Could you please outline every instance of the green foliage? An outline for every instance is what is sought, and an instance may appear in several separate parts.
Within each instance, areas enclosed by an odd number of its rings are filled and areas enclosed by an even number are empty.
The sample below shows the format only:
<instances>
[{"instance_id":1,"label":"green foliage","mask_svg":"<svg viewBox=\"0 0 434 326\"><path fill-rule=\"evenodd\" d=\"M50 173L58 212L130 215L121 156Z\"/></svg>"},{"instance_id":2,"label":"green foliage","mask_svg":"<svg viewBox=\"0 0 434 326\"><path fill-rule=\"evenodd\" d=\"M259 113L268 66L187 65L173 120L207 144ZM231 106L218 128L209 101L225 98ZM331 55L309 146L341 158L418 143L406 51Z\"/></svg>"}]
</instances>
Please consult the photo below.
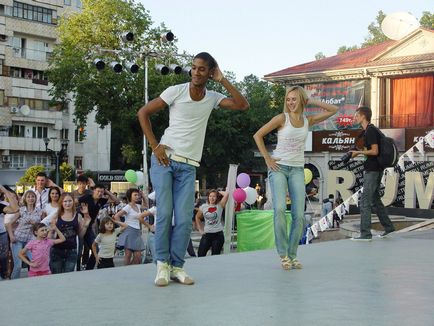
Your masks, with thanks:
<instances>
[{"instance_id":1,"label":"green foliage","mask_svg":"<svg viewBox=\"0 0 434 326\"><path fill-rule=\"evenodd\" d=\"M385 17L386 15L380 10L376 18L375 22L372 22L368 27L369 35L365 38L365 42L362 43L362 47L365 47L381 43L388 40L388 39L384 34L381 29L381 23Z\"/></svg>"},{"instance_id":2,"label":"green foliage","mask_svg":"<svg viewBox=\"0 0 434 326\"><path fill-rule=\"evenodd\" d=\"M36 165L38 166L32 166L26 170L24 176L19 179L19 182L22 183L27 183L34 184L36 179L36 175L41 172L45 172L45 167L41 165Z\"/></svg>"},{"instance_id":3,"label":"green foliage","mask_svg":"<svg viewBox=\"0 0 434 326\"><path fill-rule=\"evenodd\" d=\"M421 27L423 27L429 29L434 29L434 14L433 14L428 11L423 11L421 19L419 20Z\"/></svg>"},{"instance_id":4,"label":"green foliage","mask_svg":"<svg viewBox=\"0 0 434 326\"><path fill-rule=\"evenodd\" d=\"M73 166L65 162L64 162L60 165L59 170L60 168L60 178L63 184L64 181L74 181L75 179L75 170Z\"/></svg>"},{"instance_id":5,"label":"green foliage","mask_svg":"<svg viewBox=\"0 0 434 326\"><path fill-rule=\"evenodd\" d=\"M322 53L324 52L317 52L319 53L315 54L315 60L320 60L326 58L326 56Z\"/></svg>"},{"instance_id":6,"label":"green foliage","mask_svg":"<svg viewBox=\"0 0 434 326\"><path fill-rule=\"evenodd\" d=\"M355 50L359 49L359 46L355 45L349 47L345 46L342 46L338 49L337 54L345 53L346 52Z\"/></svg>"}]
</instances>

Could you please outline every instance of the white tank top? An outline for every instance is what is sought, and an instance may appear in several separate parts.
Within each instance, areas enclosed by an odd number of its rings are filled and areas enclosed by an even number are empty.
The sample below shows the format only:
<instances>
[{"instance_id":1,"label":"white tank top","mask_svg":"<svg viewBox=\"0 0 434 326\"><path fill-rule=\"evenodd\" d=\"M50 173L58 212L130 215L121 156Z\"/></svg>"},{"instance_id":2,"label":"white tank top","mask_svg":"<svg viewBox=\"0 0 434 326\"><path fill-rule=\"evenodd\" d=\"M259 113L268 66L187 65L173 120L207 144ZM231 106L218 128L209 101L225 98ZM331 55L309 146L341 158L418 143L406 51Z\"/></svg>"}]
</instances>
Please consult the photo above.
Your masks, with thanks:
<instances>
[{"instance_id":1,"label":"white tank top","mask_svg":"<svg viewBox=\"0 0 434 326\"><path fill-rule=\"evenodd\" d=\"M291 123L289 118L289 114L285 112L285 123L283 127L278 131L277 136L277 144L272 156L276 159L281 159L276 163L283 165L297 167L303 167L305 162L304 161L304 152L305 144L308 133L308 120L304 115L303 118L304 126L297 128L293 127Z\"/></svg>"}]
</instances>

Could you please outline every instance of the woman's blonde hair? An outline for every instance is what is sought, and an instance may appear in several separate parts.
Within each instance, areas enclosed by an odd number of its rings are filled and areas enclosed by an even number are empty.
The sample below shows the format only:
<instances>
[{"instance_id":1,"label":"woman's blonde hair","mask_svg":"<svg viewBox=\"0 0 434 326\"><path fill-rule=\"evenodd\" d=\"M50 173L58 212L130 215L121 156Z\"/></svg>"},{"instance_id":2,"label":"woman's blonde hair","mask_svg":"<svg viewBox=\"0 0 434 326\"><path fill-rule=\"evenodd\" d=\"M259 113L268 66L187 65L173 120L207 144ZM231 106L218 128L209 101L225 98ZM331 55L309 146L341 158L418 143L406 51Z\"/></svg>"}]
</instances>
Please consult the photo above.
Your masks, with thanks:
<instances>
[{"instance_id":1,"label":"woman's blonde hair","mask_svg":"<svg viewBox=\"0 0 434 326\"><path fill-rule=\"evenodd\" d=\"M29 194L33 194L35 198L35 203L33 204L33 208L36 207L36 201L37 197L36 193L32 190L28 190L24 193L23 198L23 202L24 206L28 207L27 198Z\"/></svg>"},{"instance_id":2,"label":"woman's blonde hair","mask_svg":"<svg viewBox=\"0 0 434 326\"><path fill-rule=\"evenodd\" d=\"M287 88L285 95L283 112L288 112L287 108L286 99L289 93L295 90L297 90L298 97L299 103L298 101L299 108L301 105L301 110L303 113L308 99L308 96L304 88L300 86L291 86Z\"/></svg>"}]
</instances>

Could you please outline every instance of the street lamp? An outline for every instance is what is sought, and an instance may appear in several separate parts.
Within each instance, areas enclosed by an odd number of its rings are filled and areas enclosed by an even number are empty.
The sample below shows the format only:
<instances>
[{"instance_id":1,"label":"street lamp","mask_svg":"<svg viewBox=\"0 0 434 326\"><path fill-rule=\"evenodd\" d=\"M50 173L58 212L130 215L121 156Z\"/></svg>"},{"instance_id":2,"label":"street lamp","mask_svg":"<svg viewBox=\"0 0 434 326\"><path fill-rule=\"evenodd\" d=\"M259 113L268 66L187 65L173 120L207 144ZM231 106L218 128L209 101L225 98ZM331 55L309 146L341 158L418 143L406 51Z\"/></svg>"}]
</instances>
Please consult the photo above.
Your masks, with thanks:
<instances>
[{"instance_id":1,"label":"street lamp","mask_svg":"<svg viewBox=\"0 0 434 326\"><path fill-rule=\"evenodd\" d=\"M48 138L44 138L45 147L46 151L47 152L51 153L52 157L52 161L53 159L55 163L55 170L56 184L59 185L60 181L60 164L64 159L64 158L67 154L68 140L66 139L61 139L60 142L61 143L61 147L60 151L56 151L48 148L48 143L49 145L50 139Z\"/></svg>"}]
</instances>

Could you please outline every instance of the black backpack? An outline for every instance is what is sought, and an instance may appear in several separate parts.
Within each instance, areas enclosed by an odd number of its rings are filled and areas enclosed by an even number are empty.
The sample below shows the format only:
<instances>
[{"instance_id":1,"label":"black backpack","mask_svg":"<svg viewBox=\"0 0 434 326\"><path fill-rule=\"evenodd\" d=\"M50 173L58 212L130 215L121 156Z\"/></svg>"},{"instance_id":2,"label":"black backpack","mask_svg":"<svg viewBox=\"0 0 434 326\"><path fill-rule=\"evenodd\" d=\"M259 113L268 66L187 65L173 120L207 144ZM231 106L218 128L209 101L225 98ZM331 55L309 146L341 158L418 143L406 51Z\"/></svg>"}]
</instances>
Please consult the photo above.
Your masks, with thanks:
<instances>
[{"instance_id":1,"label":"black backpack","mask_svg":"<svg viewBox=\"0 0 434 326\"><path fill-rule=\"evenodd\" d=\"M379 153L377 157L378 162L381 168L388 168L393 167L397 164L399 157L399 152L397 147L393 139L384 135L376 126L370 125L377 129L378 133L380 134Z\"/></svg>"}]
</instances>

